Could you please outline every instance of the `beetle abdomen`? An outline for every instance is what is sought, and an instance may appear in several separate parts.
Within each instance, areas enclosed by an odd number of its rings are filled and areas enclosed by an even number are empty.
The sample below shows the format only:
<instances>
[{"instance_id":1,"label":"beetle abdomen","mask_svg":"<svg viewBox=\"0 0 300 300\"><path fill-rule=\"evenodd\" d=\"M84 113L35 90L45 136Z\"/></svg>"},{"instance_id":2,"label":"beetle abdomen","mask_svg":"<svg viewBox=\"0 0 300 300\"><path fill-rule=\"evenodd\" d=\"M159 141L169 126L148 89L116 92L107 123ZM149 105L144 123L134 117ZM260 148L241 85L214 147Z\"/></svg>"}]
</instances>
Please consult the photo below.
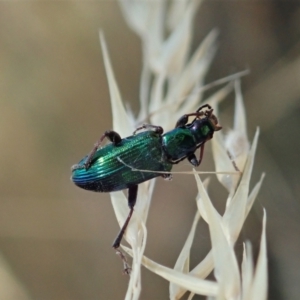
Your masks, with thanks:
<instances>
[{"instance_id":1,"label":"beetle abdomen","mask_svg":"<svg viewBox=\"0 0 300 300\"><path fill-rule=\"evenodd\" d=\"M166 160L161 142L161 135L153 131L147 131L123 139L117 146L109 144L97 150L92 160L90 168L75 169L72 174L72 181L78 186L84 189L100 192L108 192L126 189L131 186L148 180L161 175L161 173L136 171L132 169L142 170L159 171L170 171L173 165ZM79 166L85 163L86 157L79 162Z\"/></svg>"}]
</instances>

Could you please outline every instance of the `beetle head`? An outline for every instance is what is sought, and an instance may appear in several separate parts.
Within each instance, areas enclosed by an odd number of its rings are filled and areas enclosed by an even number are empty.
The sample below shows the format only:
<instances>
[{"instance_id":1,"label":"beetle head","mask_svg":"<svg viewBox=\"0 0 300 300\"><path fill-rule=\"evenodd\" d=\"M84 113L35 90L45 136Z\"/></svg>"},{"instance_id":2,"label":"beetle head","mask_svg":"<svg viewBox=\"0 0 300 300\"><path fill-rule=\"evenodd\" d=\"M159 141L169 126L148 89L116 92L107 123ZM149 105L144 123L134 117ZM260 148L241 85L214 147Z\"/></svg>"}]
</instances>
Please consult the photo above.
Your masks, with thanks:
<instances>
[{"instance_id":1,"label":"beetle head","mask_svg":"<svg viewBox=\"0 0 300 300\"><path fill-rule=\"evenodd\" d=\"M213 113L213 109L212 109L205 111L205 114L207 118L213 127L214 129L214 131L218 131L222 129L222 125L221 127L218 123L218 120L216 116Z\"/></svg>"}]
</instances>

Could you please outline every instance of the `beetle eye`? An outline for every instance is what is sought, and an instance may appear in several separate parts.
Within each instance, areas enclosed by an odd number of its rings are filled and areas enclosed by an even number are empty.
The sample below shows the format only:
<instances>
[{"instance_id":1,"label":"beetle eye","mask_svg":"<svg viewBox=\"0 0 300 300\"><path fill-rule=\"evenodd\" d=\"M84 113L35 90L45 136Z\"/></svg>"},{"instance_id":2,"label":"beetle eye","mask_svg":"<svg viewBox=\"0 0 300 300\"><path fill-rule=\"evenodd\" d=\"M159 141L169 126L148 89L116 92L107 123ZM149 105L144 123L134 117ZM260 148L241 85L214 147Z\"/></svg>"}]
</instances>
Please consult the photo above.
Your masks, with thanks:
<instances>
[{"instance_id":1,"label":"beetle eye","mask_svg":"<svg viewBox=\"0 0 300 300\"><path fill-rule=\"evenodd\" d=\"M202 134L205 136L210 132L210 128L207 126L202 126L201 129Z\"/></svg>"}]
</instances>

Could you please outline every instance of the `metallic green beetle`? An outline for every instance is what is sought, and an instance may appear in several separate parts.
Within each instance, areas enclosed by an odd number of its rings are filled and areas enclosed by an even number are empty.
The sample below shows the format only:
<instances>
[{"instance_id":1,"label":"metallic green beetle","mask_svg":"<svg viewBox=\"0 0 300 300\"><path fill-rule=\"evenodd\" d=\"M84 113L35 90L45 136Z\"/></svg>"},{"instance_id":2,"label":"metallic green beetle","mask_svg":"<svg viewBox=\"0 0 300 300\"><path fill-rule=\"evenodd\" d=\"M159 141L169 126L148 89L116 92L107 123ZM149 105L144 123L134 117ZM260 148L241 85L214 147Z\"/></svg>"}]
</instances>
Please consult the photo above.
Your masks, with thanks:
<instances>
[{"instance_id":1,"label":"metallic green beetle","mask_svg":"<svg viewBox=\"0 0 300 300\"><path fill-rule=\"evenodd\" d=\"M126 189L128 189L128 203L130 211L128 216L125 222L113 244L113 248L118 248L130 219L132 215L137 196L138 184L159 176L161 176L167 179L171 177L170 173L172 166L187 158L193 166L199 166L202 160L205 142L212 139L214 132L222 128L213 112L212 108L207 104L197 109L196 112L183 115L177 122L174 129L163 134L163 127L145 124L135 130L133 135L122 139L118 133L114 131L106 131L97 142L89 155L84 158L77 164L72 167L72 181L78 186L84 189L97 192L111 192ZM100 145L106 137L112 142L100 149ZM199 159L196 158L195 151L200 147L200 154ZM188 124L188 117L194 117L192 122ZM143 172L142 170L154 171L152 172ZM144 129L147 131L137 132Z\"/></svg>"}]
</instances>

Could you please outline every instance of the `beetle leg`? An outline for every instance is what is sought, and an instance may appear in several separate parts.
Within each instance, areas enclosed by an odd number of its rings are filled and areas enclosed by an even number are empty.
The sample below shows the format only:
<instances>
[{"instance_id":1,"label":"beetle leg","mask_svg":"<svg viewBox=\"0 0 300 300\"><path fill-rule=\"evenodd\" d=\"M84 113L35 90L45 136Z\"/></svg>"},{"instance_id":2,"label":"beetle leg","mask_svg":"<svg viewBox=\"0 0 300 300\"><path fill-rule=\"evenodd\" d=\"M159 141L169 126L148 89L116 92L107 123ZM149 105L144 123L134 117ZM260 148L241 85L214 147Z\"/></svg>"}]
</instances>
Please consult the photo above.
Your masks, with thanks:
<instances>
[{"instance_id":1,"label":"beetle leg","mask_svg":"<svg viewBox=\"0 0 300 300\"><path fill-rule=\"evenodd\" d=\"M196 111L196 112L200 112L203 108L208 107L206 108L211 109L211 106L208 104L207 104L200 106Z\"/></svg>"},{"instance_id":2,"label":"beetle leg","mask_svg":"<svg viewBox=\"0 0 300 300\"><path fill-rule=\"evenodd\" d=\"M123 262L123 274L128 275L130 275L132 269L129 264L128 265L127 259L123 252L120 249L116 249L116 254L120 256L120 257Z\"/></svg>"},{"instance_id":3,"label":"beetle leg","mask_svg":"<svg viewBox=\"0 0 300 300\"><path fill-rule=\"evenodd\" d=\"M188 116L186 115L182 115L184 116L180 117L175 126L175 128L182 127L187 124L188 120Z\"/></svg>"},{"instance_id":4,"label":"beetle leg","mask_svg":"<svg viewBox=\"0 0 300 300\"><path fill-rule=\"evenodd\" d=\"M125 222L113 243L112 247L116 249L119 248L121 241L128 225L132 215L133 214L134 206L136 202L137 197L138 185L134 185L128 188L128 205L130 209L130 211L127 218Z\"/></svg>"},{"instance_id":5,"label":"beetle leg","mask_svg":"<svg viewBox=\"0 0 300 300\"><path fill-rule=\"evenodd\" d=\"M201 111L196 111L198 112L182 115L184 116L180 117L175 126L175 128L182 127L183 127L187 124L188 120L189 117L194 116L197 118L203 116L205 113Z\"/></svg>"},{"instance_id":6,"label":"beetle leg","mask_svg":"<svg viewBox=\"0 0 300 300\"><path fill-rule=\"evenodd\" d=\"M200 147L200 153L198 162L198 166L199 166L202 160L204 151L204 147L205 143L203 143Z\"/></svg>"},{"instance_id":7,"label":"beetle leg","mask_svg":"<svg viewBox=\"0 0 300 300\"><path fill-rule=\"evenodd\" d=\"M189 155L188 158L189 162L195 167L199 166L199 163L194 153L193 153Z\"/></svg>"},{"instance_id":8,"label":"beetle leg","mask_svg":"<svg viewBox=\"0 0 300 300\"><path fill-rule=\"evenodd\" d=\"M204 149L204 144L205 146L204 142L200 147L200 152L199 159L198 161L194 153L190 154L188 157L189 162L194 166L197 167L200 165L203 157Z\"/></svg>"},{"instance_id":9,"label":"beetle leg","mask_svg":"<svg viewBox=\"0 0 300 300\"><path fill-rule=\"evenodd\" d=\"M87 170L91 166L91 162L93 157L95 153L98 149L105 138L106 138L111 141L114 145L116 145L122 140L120 135L117 132L110 130L106 131L105 131L103 135L100 138L94 145L93 149L92 150L88 156L84 164L80 165L77 164L77 165L72 166L72 171L77 169L81 169L85 168Z\"/></svg>"},{"instance_id":10,"label":"beetle leg","mask_svg":"<svg viewBox=\"0 0 300 300\"><path fill-rule=\"evenodd\" d=\"M209 104L205 104L205 105L200 106L196 111L195 113L186 114L181 117L180 117L175 126L175 128L182 127L186 125L190 116L195 116L197 118L202 116L206 114L204 113L208 113L206 112L202 112L201 110L206 107L211 110L212 113L211 106Z\"/></svg>"},{"instance_id":11,"label":"beetle leg","mask_svg":"<svg viewBox=\"0 0 300 300\"><path fill-rule=\"evenodd\" d=\"M136 129L133 133L134 136L137 132L137 131L145 129L154 129L154 133L155 132L161 135L161 133L162 135L164 131L162 127L160 126L158 126L150 124L143 124L143 125L137 128Z\"/></svg>"},{"instance_id":12,"label":"beetle leg","mask_svg":"<svg viewBox=\"0 0 300 300\"><path fill-rule=\"evenodd\" d=\"M171 181L173 177L173 175L169 173L165 173L161 175L164 180L166 180Z\"/></svg>"}]
</instances>

